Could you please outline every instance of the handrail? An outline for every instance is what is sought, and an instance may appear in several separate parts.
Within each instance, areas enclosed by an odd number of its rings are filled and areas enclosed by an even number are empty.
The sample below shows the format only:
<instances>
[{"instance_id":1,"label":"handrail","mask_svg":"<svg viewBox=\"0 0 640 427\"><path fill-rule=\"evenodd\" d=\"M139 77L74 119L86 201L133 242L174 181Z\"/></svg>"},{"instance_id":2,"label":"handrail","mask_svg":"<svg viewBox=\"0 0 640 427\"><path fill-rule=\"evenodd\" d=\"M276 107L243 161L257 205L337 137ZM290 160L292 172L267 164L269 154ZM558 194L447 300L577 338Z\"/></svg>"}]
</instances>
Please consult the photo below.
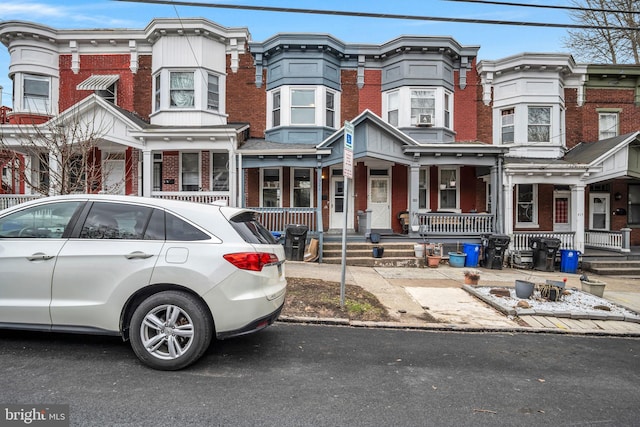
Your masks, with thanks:
<instances>
[{"instance_id":1,"label":"handrail","mask_svg":"<svg viewBox=\"0 0 640 427\"><path fill-rule=\"evenodd\" d=\"M495 233L495 216L492 214L468 213L446 213L432 212L430 213L414 213L411 227L413 232L418 232L422 235L479 235Z\"/></svg>"}]
</instances>

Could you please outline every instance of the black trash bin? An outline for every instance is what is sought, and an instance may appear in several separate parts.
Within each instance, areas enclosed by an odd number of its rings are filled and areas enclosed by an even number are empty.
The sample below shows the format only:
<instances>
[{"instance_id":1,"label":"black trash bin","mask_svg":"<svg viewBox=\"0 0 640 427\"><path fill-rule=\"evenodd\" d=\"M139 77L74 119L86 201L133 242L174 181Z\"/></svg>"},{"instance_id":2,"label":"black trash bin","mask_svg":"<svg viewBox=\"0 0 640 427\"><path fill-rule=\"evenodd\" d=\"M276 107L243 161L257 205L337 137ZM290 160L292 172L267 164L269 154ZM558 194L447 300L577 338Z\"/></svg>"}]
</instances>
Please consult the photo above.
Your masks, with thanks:
<instances>
[{"instance_id":1,"label":"black trash bin","mask_svg":"<svg viewBox=\"0 0 640 427\"><path fill-rule=\"evenodd\" d=\"M555 271L555 260L557 252L559 249L561 244L561 240L556 238L539 237L531 238L530 246L533 251L533 269L541 271L548 271L552 272Z\"/></svg>"},{"instance_id":2,"label":"black trash bin","mask_svg":"<svg viewBox=\"0 0 640 427\"><path fill-rule=\"evenodd\" d=\"M287 260L300 261L304 261L304 256L308 227L304 225L287 225L285 229L285 243L284 241L285 256Z\"/></svg>"},{"instance_id":3,"label":"black trash bin","mask_svg":"<svg viewBox=\"0 0 640 427\"><path fill-rule=\"evenodd\" d=\"M504 255L511 239L508 235L493 234L491 235L483 235L481 239L483 250L483 255L481 265L486 268L502 270L504 259Z\"/></svg>"}]
</instances>

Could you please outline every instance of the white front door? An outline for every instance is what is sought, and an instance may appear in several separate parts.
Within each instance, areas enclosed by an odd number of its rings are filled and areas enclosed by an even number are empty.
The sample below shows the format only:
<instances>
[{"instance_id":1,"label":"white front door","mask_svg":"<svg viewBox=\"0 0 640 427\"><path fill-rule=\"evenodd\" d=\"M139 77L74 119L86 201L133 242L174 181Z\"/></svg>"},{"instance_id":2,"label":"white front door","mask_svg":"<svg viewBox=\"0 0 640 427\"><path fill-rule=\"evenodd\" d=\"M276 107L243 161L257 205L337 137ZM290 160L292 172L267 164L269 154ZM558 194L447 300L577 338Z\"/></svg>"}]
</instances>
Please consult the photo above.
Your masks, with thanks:
<instances>
[{"instance_id":1,"label":"white front door","mask_svg":"<svg viewBox=\"0 0 640 427\"><path fill-rule=\"evenodd\" d=\"M330 211L329 228L336 229L341 229L344 227L345 209L347 206L346 202L347 202L345 191L345 178L340 175L335 175L331 177L330 200ZM347 218L347 228L353 228L353 215L349 214ZM353 206L348 206L349 212L353 212ZM352 195L353 189L349 188L349 193ZM350 182L350 188L354 182Z\"/></svg>"},{"instance_id":2,"label":"white front door","mask_svg":"<svg viewBox=\"0 0 640 427\"><path fill-rule=\"evenodd\" d=\"M125 195L125 160L105 160L103 165L104 187L104 192L111 194L118 194Z\"/></svg>"},{"instance_id":3,"label":"white front door","mask_svg":"<svg viewBox=\"0 0 640 427\"><path fill-rule=\"evenodd\" d=\"M369 180L368 205L371 212L371 229L387 229L391 228L390 199L390 180L388 176L370 175Z\"/></svg>"},{"instance_id":4,"label":"white front door","mask_svg":"<svg viewBox=\"0 0 640 427\"><path fill-rule=\"evenodd\" d=\"M609 194L590 194L590 210L589 208L590 216L590 229L597 230L609 230L610 226L610 219L609 215L610 203L610 198Z\"/></svg>"},{"instance_id":5,"label":"white front door","mask_svg":"<svg viewBox=\"0 0 640 427\"><path fill-rule=\"evenodd\" d=\"M553 230L559 232L564 232L571 231L571 220L570 197L570 192L564 191L556 191L554 194L554 208L553 215L554 221Z\"/></svg>"}]
</instances>

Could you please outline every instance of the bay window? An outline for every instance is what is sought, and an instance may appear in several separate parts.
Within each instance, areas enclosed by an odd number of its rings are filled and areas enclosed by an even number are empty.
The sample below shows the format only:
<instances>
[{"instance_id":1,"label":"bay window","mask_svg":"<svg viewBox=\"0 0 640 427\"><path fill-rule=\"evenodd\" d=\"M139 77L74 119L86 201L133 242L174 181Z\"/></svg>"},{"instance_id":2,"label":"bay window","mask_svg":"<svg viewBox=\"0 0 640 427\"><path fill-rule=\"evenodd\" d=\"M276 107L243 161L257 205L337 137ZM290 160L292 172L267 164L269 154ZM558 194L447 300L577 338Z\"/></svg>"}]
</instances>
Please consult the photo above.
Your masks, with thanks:
<instances>
[{"instance_id":1,"label":"bay window","mask_svg":"<svg viewBox=\"0 0 640 427\"><path fill-rule=\"evenodd\" d=\"M397 90L388 94L388 103L387 116L387 120L389 124L394 126L398 126L399 110L399 94Z\"/></svg>"},{"instance_id":2,"label":"bay window","mask_svg":"<svg viewBox=\"0 0 640 427\"><path fill-rule=\"evenodd\" d=\"M501 144L507 144L514 143L514 132L515 130L514 125L515 109L513 108L501 110Z\"/></svg>"},{"instance_id":3,"label":"bay window","mask_svg":"<svg viewBox=\"0 0 640 427\"><path fill-rule=\"evenodd\" d=\"M333 92L327 91L326 94L325 110L326 114L325 121L325 126L335 128L335 95Z\"/></svg>"},{"instance_id":4,"label":"bay window","mask_svg":"<svg viewBox=\"0 0 640 427\"><path fill-rule=\"evenodd\" d=\"M281 122L281 93L279 90L272 93L272 126L275 127L280 126Z\"/></svg>"},{"instance_id":5,"label":"bay window","mask_svg":"<svg viewBox=\"0 0 640 427\"><path fill-rule=\"evenodd\" d=\"M217 75L208 74L207 89L207 109L212 110L219 110L219 99L220 95L219 86L219 79Z\"/></svg>"},{"instance_id":6,"label":"bay window","mask_svg":"<svg viewBox=\"0 0 640 427\"><path fill-rule=\"evenodd\" d=\"M315 125L315 110L316 106L315 101L315 89L291 89L291 125Z\"/></svg>"},{"instance_id":7,"label":"bay window","mask_svg":"<svg viewBox=\"0 0 640 427\"><path fill-rule=\"evenodd\" d=\"M411 125L417 125L421 123L420 119L420 115L427 115L431 117L430 123L433 123L434 121L436 111L435 107L436 99L435 90L427 89L415 89L411 91Z\"/></svg>"}]
</instances>

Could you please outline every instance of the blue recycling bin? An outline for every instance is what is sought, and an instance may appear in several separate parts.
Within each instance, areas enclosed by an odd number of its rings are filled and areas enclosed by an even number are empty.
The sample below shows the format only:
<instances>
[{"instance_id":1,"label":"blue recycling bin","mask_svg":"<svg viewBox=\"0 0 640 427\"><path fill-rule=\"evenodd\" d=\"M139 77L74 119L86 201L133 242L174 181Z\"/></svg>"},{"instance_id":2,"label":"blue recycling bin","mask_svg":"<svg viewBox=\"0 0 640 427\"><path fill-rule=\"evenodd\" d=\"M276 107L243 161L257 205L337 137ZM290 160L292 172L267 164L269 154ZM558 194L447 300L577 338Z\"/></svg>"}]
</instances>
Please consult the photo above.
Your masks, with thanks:
<instances>
[{"instance_id":1,"label":"blue recycling bin","mask_svg":"<svg viewBox=\"0 0 640 427\"><path fill-rule=\"evenodd\" d=\"M466 255L464 266L467 267L472 267L474 268L478 266L481 244L463 243L463 251Z\"/></svg>"},{"instance_id":2,"label":"blue recycling bin","mask_svg":"<svg viewBox=\"0 0 640 427\"><path fill-rule=\"evenodd\" d=\"M579 257L580 252L576 250L561 249L560 252L561 257L560 264L560 271L568 273L577 273Z\"/></svg>"}]
</instances>

